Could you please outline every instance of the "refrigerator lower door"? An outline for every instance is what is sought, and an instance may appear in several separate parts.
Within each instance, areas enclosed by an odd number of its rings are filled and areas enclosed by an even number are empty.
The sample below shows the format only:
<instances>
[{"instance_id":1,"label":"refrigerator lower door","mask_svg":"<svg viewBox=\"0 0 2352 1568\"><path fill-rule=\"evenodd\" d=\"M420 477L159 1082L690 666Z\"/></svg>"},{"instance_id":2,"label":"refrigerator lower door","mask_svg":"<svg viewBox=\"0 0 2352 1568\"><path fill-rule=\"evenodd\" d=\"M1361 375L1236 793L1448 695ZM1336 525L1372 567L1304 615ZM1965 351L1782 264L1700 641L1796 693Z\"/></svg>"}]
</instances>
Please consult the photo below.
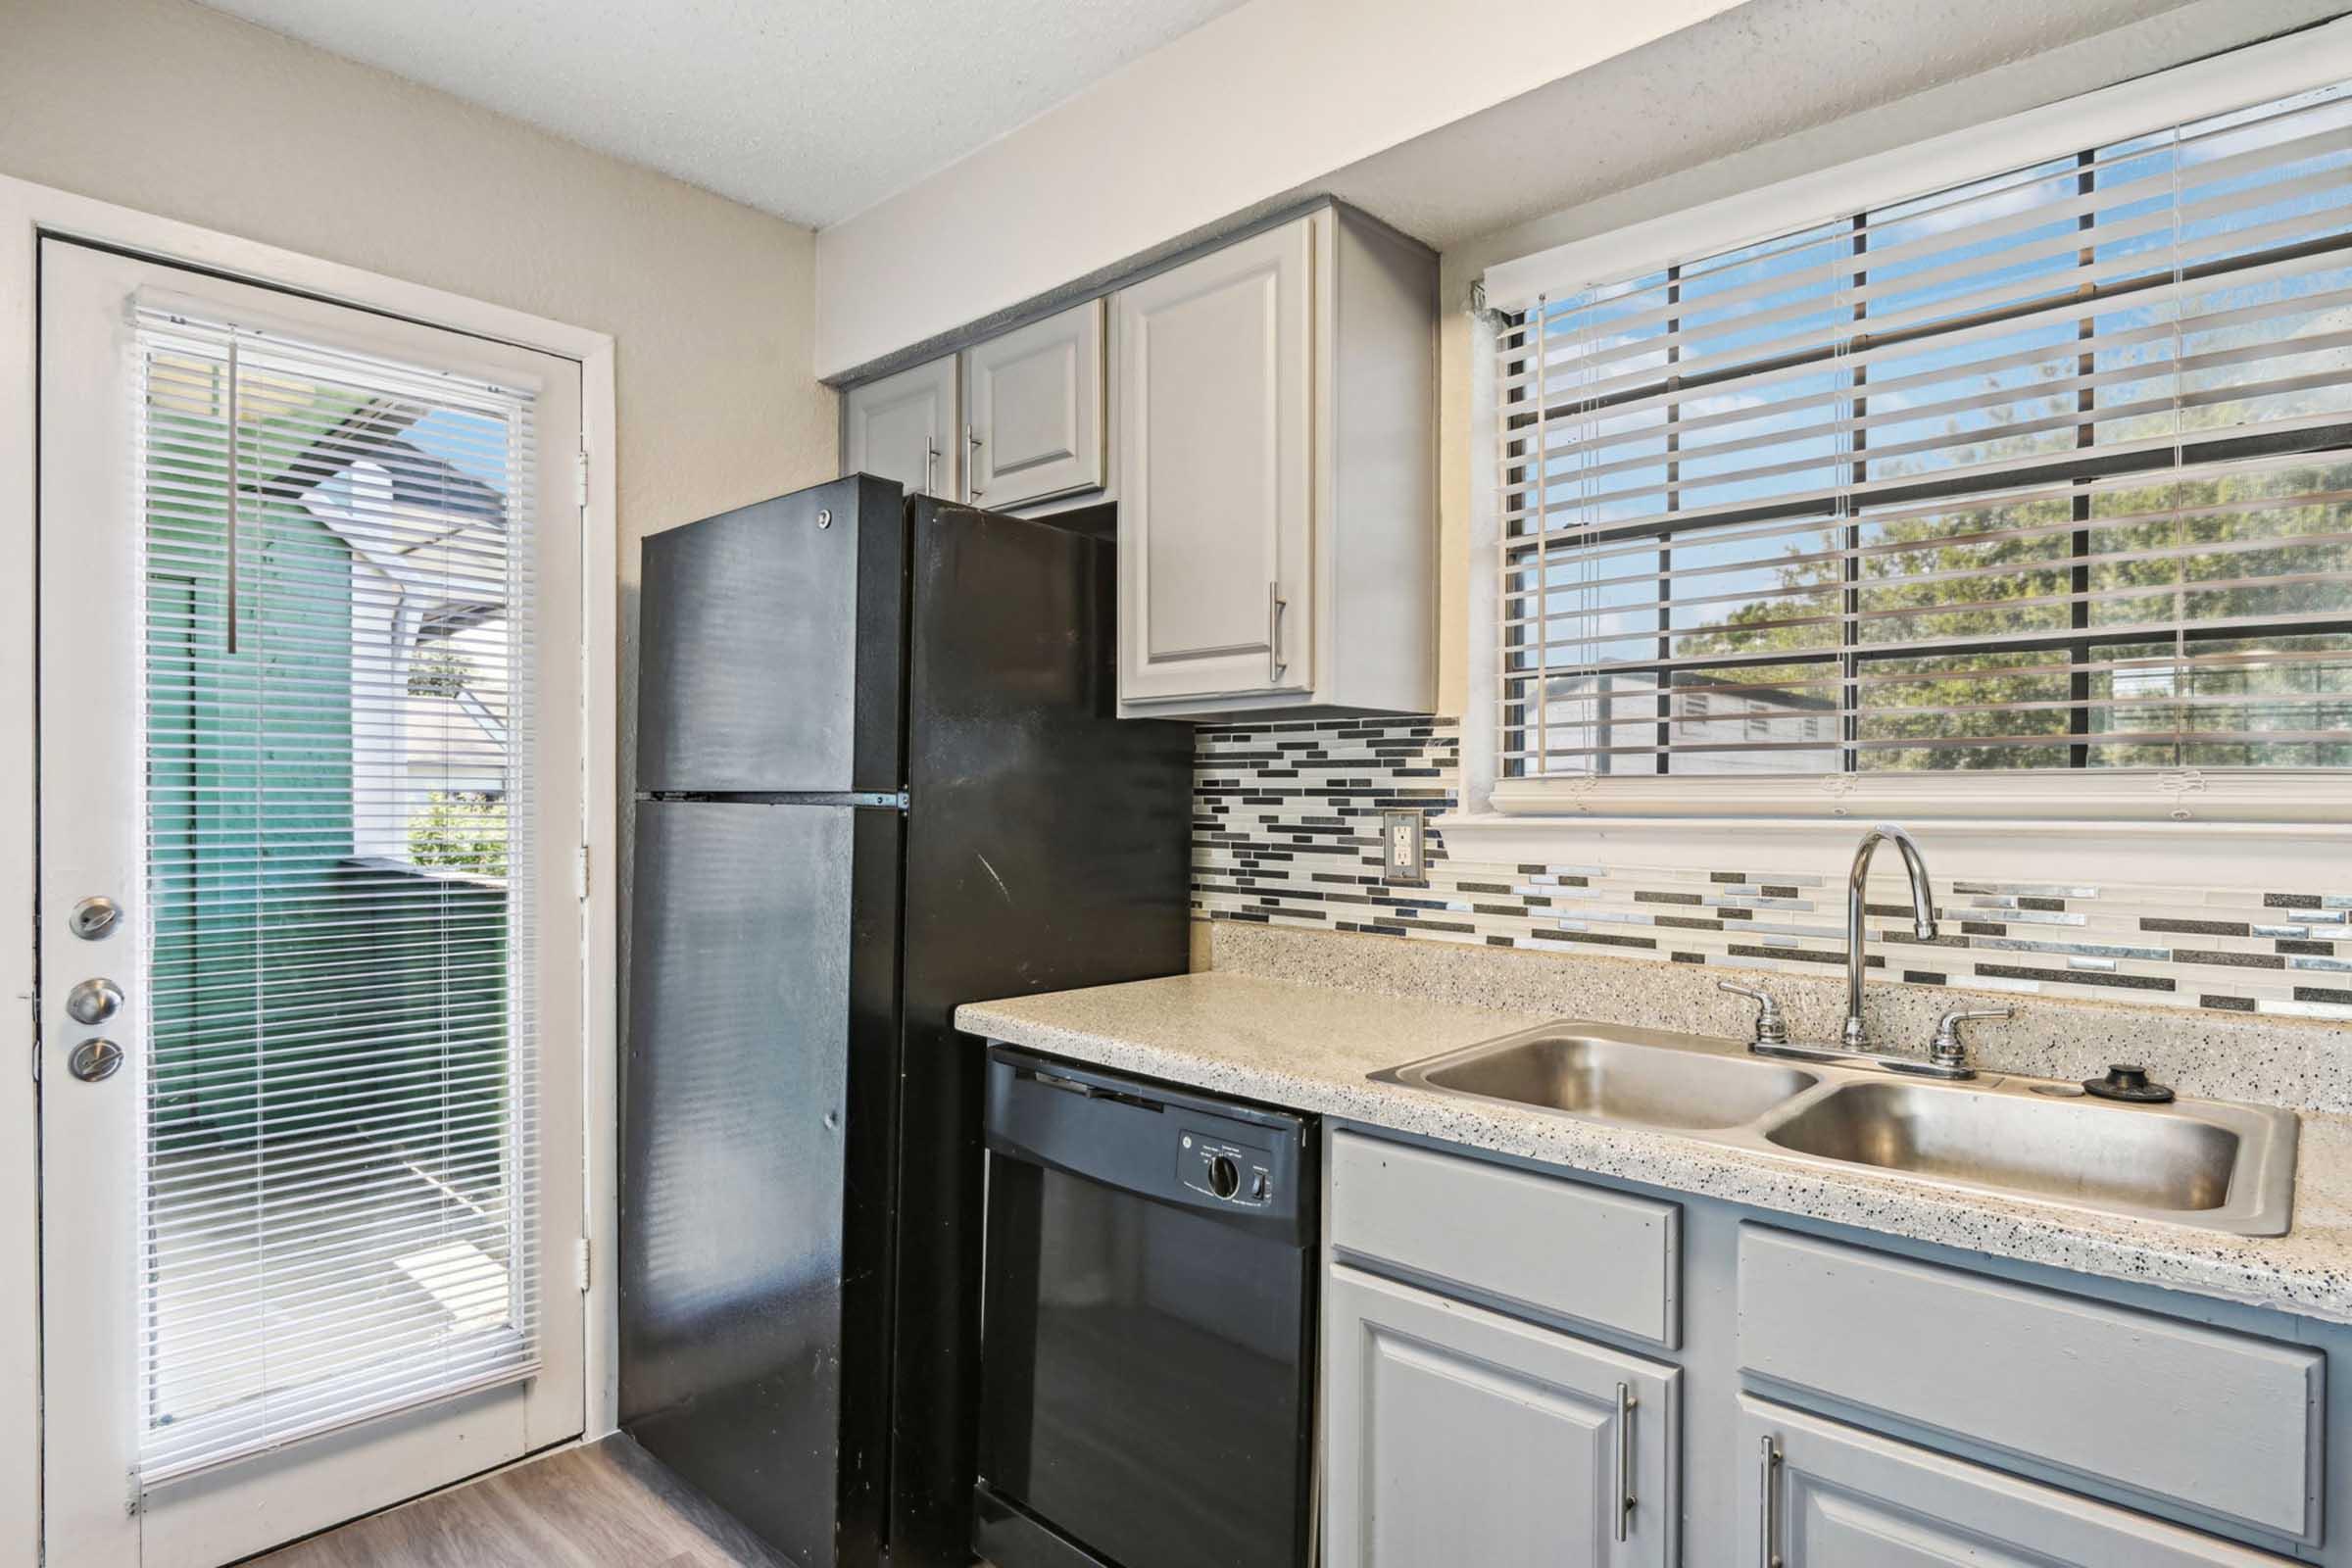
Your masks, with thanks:
<instances>
[{"instance_id":1,"label":"refrigerator lower door","mask_svg":"<svg viewBox=\"0 0 2352 1568\"><path fill-rule=\"evenodd\" d=\"M629 1034L623 1066L619 1272L621 1424L649 1450L776 1546L808 1565L867 1560L878 1529L881 1422L868 1416L886 1401L887 1352L857 1328L881 1317L888 1267L886 1191L894 1043L899 814L838 806L650 801L638 803Z\"/></svg>"}]
</instances>

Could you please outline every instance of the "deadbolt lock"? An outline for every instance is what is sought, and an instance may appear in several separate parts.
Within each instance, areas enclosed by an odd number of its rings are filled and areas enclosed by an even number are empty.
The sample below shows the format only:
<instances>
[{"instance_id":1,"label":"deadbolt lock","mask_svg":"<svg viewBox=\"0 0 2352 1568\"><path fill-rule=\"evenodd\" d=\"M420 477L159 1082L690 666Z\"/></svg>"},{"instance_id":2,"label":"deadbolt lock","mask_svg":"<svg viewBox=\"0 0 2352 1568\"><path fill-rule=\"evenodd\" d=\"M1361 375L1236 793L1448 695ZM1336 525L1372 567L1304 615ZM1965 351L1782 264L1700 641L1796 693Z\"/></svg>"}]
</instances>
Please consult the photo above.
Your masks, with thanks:
<instances>
[{"instance_id":1,"label":"deadbolt lock","mask_svg":"<svg viewBox=\"0 0 2352 1568\"><path fill-rule=\"evenodd\" d=\"M100 1082L114 1075L122 1063L123 1054L117 1042L102 1038L95 1038L79 1043L70 1054L68 1068L75 1078L84 1082Z\"/></svg>"},{"instance_id":2,"label":"deadbolt lock","mask_svg":"<svg viewBox=\"0 0 2352 1568\"><path fill-rule=\"evenodd\" d=\"M80 900L69 914L69 927L74 935L85 941L99 941L112 934L121 922L122 915L122 906L110 898L94 896Z\"/></svg>"}]
</instances>

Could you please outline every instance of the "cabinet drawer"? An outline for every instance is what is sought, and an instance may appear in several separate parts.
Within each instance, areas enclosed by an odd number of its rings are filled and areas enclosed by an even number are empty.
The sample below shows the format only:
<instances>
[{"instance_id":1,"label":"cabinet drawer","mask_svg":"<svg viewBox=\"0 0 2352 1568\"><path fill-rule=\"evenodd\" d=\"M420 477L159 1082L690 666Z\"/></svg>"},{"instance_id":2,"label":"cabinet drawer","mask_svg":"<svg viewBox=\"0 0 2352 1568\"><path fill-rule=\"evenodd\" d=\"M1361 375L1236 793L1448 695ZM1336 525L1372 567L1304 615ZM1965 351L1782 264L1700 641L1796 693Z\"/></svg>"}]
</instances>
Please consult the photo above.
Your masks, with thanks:
<instances>
[{"instance_id":1,"label":"cabinet drawer","mask_svg":"<svg viewBox=\"0 0 2352 1568\"><path fill-rule=\"evenodd\" d=\"M1678 1205L1341 1132L1333 1137L1330 1222L1333 1247L1356 1259L1385 1261L1417 1274L1549 1314L1614 1330L1669 1348L1679 1345L1679 1210Z\"/></svg>"},{"instance_id":2,"label":"cabinet drawer","mask_svg":"<svg viewBox=\"0 0 2352 1568\"><path fill-rule=\"evenodd\" d=\"M2319 1351L1746 1224L1740 1242L1740 1363L1747 1373L2036 1460L2163 1502L2313 1544L2320 1541L2325 1360Z\"/></svg>"}]
</instances>

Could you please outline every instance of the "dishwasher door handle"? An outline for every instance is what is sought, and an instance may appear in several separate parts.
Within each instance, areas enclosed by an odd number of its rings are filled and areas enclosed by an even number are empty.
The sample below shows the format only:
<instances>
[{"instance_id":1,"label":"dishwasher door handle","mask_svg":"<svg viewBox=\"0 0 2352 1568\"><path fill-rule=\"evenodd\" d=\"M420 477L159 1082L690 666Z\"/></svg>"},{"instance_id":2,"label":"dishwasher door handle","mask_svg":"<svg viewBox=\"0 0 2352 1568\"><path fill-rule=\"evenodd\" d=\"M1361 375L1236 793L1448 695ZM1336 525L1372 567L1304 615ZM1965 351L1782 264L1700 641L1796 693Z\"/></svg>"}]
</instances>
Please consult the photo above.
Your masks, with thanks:
<instances>
[{"instance_id":1,"label":"dishwasher door handle","mask_svg":"<svg viewBox=\"0 0 2352 1568\"><path fill-rule=\"evenodd\" d=\"M1039 1086L1091 1099L1100 1098L1104 1093L1096 1086L1077 1079L1065 1077L1041 1070L1035 1070L1028 1074Z\"/></svg>"},{"instance_id":2,"label":"dishwasher door handle","mask_svg":"<svg viewBox=\"0 0 2352 1568\"><path fill-rule=\"evenodd\" d=\"M1117 1089L1051 1072L1042 1068L1022 1068L1018 1075L1041 1087L1094 1101L1113 1102L1155 1112L1164 1112L1167 1107L1158 1102Z\"/></svg>"}]
</instances>

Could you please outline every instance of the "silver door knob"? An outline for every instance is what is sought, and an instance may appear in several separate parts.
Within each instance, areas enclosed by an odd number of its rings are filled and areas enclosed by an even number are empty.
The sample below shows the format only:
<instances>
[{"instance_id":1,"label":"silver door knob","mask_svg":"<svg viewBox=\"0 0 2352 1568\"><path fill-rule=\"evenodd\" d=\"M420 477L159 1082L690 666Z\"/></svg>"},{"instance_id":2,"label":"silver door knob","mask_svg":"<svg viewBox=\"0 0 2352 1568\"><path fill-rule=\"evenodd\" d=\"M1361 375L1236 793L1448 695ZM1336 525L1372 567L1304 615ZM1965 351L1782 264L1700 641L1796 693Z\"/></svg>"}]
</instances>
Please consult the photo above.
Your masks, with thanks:
<instances>
[{"instance_id":1,"label":"silver door knob","mask_svg":"<svg viewBox=\"0 0 2352 1568\"><path fill-rule=\"evenodd\" d=\"M75 1078L84 1082L100 1082L113 1076L122 1063L123 1053L116 1042L101 1037L81 1042L69 1056L69 1069Z\"/></svg>"},{"instance_id":2,"label":"silver door knob","mask_svg":"<svg viewBox=\"0 0 2352 1568\"><path fill-rule=\"evenodd\" d=\"M66 1004L68 1014L74 1022L85 1025L95 1025L110 1019L119 1011L123 1001L123 993L112 979L94 978L77 983L69 994Z\"/></svg>"},{"instance_id":3,"label":"silver door knob","mask_svg":"<svg viewBox=\"0 0 2352 1568\"><path fill-rule=\"evenodd\" d=\"M97 941L109 936L121 922L122 912L120 905L110 898L95 896L78 901L69 915L69 928L74 936L86 941Z\"/></svg>"}]
</instances>

